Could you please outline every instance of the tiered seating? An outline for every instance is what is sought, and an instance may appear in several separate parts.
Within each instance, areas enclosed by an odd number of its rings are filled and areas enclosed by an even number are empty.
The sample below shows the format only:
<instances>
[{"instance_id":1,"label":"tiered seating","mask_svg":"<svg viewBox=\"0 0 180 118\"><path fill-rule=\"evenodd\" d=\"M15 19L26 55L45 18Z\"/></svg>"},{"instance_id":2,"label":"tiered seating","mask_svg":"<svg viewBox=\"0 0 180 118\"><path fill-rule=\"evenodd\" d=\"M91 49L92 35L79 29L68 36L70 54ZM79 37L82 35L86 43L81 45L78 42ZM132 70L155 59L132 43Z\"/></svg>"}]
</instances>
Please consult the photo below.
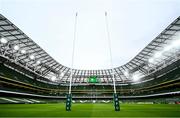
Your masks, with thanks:
<instances>
[{"instance_id":1,"label":"tiered seating","mask_svg":"<svg viewBox=\"0 0 180 118\"><path fill-rule=\"evenodd\" d=\"M2 64L0 64L0 89L2 90L6 90L20 92L36 94L44 95L57 96L65 96L68 91L68 87L67 86L63 86L51 84L46 83L38 81L37 80L26 76L14 70L7 67ZM132 96L152 94L159 93L174 91L176 91L180 90L180 70L178 67L177 69L170 72L162 76L158 77L157 77L153 80L146 82L138 84L129 85L125 86L117 86L117 92L122 96ZM113 90L113 86L107 85L91 85L87 86L72 86L72 94L75 96L112 96Z\"/></svg>"},{"instance_id":2,"label":"tiered seating","mask_svg":"<svg viewBox=\"0 0 180 118\"><path fill-rule=\"evenodd\" d=\"M0 104L34 104L49 103L60 103L65 102L65 101L57 99L53 99L39 98L29 98L23 97L19 98L15 97L0 97Z\"/></svg>"}]
</instances>

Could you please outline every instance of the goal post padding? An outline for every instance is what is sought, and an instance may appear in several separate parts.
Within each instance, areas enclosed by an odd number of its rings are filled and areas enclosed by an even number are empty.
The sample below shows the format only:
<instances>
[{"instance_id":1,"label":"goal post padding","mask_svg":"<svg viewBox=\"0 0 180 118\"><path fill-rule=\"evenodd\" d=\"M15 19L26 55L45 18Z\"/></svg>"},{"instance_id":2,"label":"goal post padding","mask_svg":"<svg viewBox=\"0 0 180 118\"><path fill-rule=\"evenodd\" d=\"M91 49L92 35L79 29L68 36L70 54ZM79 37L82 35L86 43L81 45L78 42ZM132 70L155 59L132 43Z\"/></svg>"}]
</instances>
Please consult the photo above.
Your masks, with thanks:
<instances>
[{"instance_id":1,"label":"goal post padding","mask_svg":"<svg viewBox=\"0 0 180 118\"><path fill-rule=\"evenodd\" d=\"M113 94L114 98L114 103L115 111L120 111L120 105L118 95L119 94L115 93Z\"/></svg>"},{"instance_id":2,"label":"goal post padding","mask_svg":"<svg viewBox=\"0 0 180 118\"><path fill-rule=\"evenodd\" d=\"M72 94L67 94L66 99L66 111L71 111L72 98Z\"/></svg>"}]
</instances>

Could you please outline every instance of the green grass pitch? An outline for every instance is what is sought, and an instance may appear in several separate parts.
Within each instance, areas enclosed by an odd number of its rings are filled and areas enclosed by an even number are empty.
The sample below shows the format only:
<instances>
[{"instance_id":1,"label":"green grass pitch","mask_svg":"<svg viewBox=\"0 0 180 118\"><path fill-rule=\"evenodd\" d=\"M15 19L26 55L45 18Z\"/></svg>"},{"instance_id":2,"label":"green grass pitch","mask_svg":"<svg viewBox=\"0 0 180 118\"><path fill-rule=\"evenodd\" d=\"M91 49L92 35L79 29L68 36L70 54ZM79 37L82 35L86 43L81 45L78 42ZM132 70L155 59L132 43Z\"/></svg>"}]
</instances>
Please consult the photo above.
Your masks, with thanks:
<instances>
[{"instance_id":1,"label":"green grass pitch","mask_svg":"<svg viewBox=\"0 0 180 118\"><path fill-rule=\"evenodd\" d=\"M61 103L59 104L0 104L0 117L180 117L180 105L162 104L122 104L121 107L121 111L118 112L114 110L113 104L73 104L72 107L72 111L65 111L65 104Z\"/></svg>"}]
</instances>

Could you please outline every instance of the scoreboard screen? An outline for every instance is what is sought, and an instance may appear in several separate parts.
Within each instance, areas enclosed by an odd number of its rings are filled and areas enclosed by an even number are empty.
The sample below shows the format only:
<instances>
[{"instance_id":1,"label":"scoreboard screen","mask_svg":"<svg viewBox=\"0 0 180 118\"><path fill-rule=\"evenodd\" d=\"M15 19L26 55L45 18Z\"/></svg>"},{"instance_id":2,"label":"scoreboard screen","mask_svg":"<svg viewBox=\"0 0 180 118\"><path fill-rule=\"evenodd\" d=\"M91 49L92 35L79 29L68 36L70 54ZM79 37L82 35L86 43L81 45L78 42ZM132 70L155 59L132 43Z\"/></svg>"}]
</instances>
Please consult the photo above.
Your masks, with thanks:
<instances>
[{"instance_id":1,"label":"scoreboard screen","mask_svg":"<svg viewBox=\"0 0 180 118\"><path fill-rule=\"evenodd\" d=\"M99 83L99 79L98 81L97 76L91 76L88 78L88 82L91 83Z\"/></svg>"}]
</instances>

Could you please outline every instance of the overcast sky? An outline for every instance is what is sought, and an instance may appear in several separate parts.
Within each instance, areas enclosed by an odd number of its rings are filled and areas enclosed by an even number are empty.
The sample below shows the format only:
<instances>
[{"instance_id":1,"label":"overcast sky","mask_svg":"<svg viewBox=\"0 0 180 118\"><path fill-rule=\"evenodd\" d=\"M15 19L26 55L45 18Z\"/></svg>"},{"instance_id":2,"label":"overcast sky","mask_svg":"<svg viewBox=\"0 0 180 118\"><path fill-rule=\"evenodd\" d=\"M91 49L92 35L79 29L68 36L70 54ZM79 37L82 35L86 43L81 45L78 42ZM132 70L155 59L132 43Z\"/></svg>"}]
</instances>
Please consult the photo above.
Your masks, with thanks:
<instances>
[{"instance_id":1,"label":"overcast sky","mask_svg":"<svg viewBox=\"0 0 180 118\"><path fill-rule=\"evenodd\" d=\"M75 43L75 47L74 68L79 69L105 69L110 68L110 60L107 36L106 29L104 12L107 11L108 13L109 27L112 47L113 65L116 67L124 64L131 60L135 56L162 31L174 20L180 15L180 0L0 0L0 13L6 17L23 31L54 58L63 65L70 67L71 65L72 47L74 27L74 21L75 13L78 12L77 29L77 38Z\"/></svg>"}]
</instances>

